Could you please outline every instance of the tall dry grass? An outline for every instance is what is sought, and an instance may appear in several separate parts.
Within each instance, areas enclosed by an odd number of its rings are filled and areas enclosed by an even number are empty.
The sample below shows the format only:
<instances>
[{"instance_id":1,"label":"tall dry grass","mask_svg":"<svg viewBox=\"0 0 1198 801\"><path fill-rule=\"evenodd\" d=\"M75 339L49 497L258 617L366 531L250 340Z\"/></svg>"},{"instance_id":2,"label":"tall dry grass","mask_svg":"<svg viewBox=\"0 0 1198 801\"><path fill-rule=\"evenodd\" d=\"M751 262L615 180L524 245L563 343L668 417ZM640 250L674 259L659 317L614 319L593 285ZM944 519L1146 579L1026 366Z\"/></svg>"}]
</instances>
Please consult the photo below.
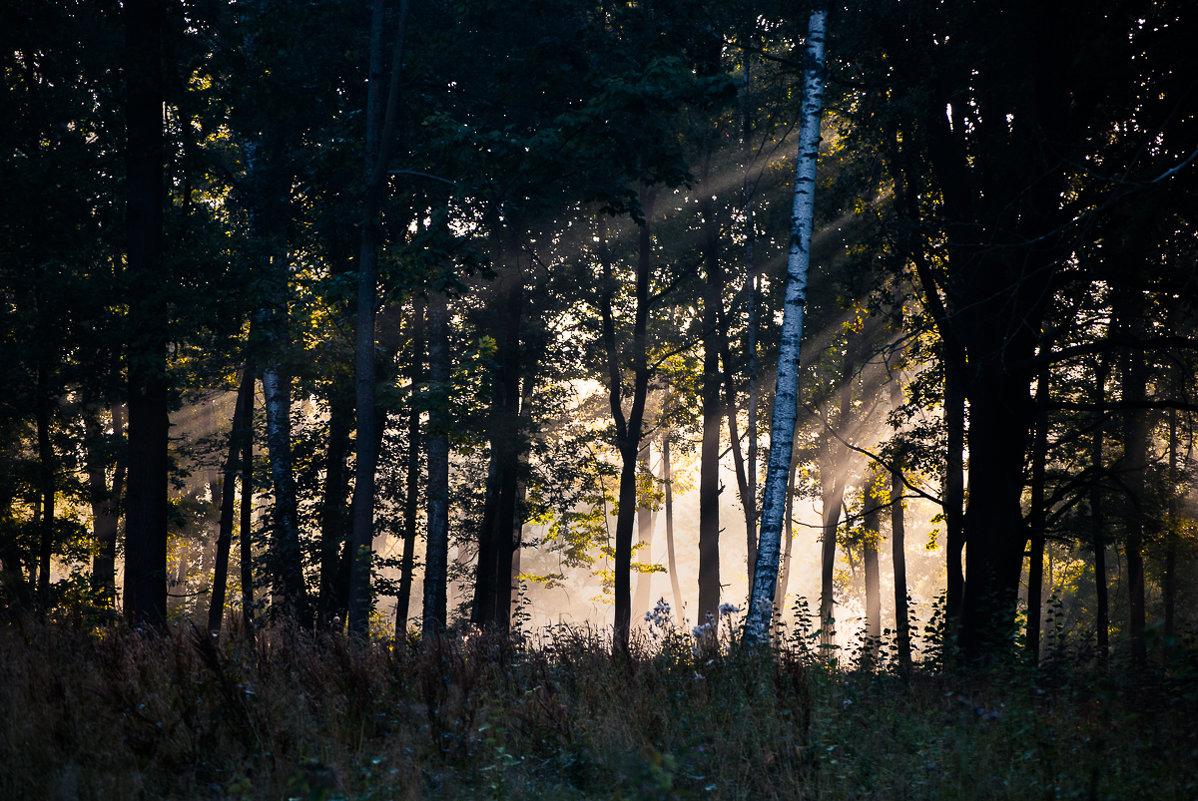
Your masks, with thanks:
<instances>
[{"instance_id":1,"label":"tall dry grass","mask_svg":"<svg viewBox=\"0 0 1198 801\"><path fill-rule=\"evenodd\" d=\"M1180 672L1106 677L1055 675L1052 680L1022 669L958 676L836 668L795 647L764 658L744 653L726 641L698 646L689 634L674 631L636 642L631 657L613 656L601 631L559 628L516 642L481 635L363 646L339 636L317 637L273 631L250 643L233 635L218 643L197 630L183 628L152 637L119 627L93 630L27 623L0 630L0 799L331 799L518 798L591 799L1003 799L1007 798L1198 799L1198 684Z\"/></svg>"}]
</instances>

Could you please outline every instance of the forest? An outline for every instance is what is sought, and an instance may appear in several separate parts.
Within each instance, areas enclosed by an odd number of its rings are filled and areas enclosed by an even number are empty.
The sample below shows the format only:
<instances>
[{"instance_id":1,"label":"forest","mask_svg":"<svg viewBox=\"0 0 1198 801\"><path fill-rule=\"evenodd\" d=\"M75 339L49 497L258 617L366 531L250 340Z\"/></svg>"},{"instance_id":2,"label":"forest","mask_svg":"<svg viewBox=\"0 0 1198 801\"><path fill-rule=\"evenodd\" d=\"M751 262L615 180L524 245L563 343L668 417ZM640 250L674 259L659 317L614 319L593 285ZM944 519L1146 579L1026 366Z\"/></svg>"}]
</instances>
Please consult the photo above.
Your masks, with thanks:
<instances>
[{"instance_id":1,"label":"forest","mask_svg":"<svg viewBox=\"0 0 1198 801\"><path fill-rule=\"evenodd\" d=\"M1198 792L1198 605L1198 56L1188 1L690 0L9 0L0 9L4 98L0 158L0 606L0 758L0 795L16 798L498 798L550 793L563 798L1193 798Z\"/></svg>"}]
</instances>

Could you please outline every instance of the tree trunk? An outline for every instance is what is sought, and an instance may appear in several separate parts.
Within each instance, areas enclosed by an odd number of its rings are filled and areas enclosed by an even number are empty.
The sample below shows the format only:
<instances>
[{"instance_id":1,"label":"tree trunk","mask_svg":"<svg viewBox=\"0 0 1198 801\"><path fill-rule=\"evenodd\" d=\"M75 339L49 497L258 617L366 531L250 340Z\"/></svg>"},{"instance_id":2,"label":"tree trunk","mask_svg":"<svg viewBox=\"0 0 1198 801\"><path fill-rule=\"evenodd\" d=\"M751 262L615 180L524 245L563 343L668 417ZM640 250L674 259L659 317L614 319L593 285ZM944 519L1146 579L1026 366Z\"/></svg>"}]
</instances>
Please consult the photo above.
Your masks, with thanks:
<instances>
[{"instance_id":1,"label":"tree trunk","mask_svg":"<svg viewBox=\"0 0 1198 801\"><path fill-rule=\"evenodd\" d=\"M867 479L863 491L863 567L865 586L866 626L865 633L867 662L872 663L876 661L881 639L881 602L879 556L879 547L881 540L880 516L881 512L881 474L875 474Z\"/></svg>"},{"instance_id":2,"label":"tree trunk","mask_svg":"<svg viewBox=\"0 0 1198 801\"><path fill-rule=\"evenodd\" d=\"M163 260L163 211L164 199L162 39L165 20L165 5L159 0L129 0L124 4L126 87L126 187L127 277L130 288L127 372L128 390L128 484L126 507L124 606L126 616L136 625L166 630L166 557L168 506L168 384L166 371L167 309L155 288L170 284Z\"/></svg>"},{"instance_id":3,"label":"tree trunk","mask_svg":"<svg viewBox=\"0 0 1198 801\"><path fill-rule=\"evenodd\" d=\"M945 402L944 414L946 434L945 473L942 494L945 526L946 582L945 611L951 633L956 631L961 617L964 592L963 551L966 541L964 524L965 492L964 456L966 420L966 403L963 385L963 366L960 373L951 363L945 366L944 390Z\"/></svg>"},{"instance_id":4,"label":"tree trunk","mask_svg":"<svg viewBox=\"0 0 1198 801\"><path fill-rule=\"evenodd\" d=\"M103 427L89 419L88 475L89 497L93 519L93 532L96 542L97 549L93 559L91 585L103 607L112 609L116 602L115 565L116 544L119 526L119 509L125 481L126 461L123 456L118 457L114 469L112 485L108 486L106 474L106 461L97 450L96 441L103 436ZM119 439L124 437L124 411L122 405L118 403L111 406L111 415L114 438Z\"/></svg>"},{"instance_id":5,"label":"tree trunk","mask_svg":"<svg viewBox=\"0 0 1198 801\"><path fill-rule=\"evenodd\" d=\"M1105 416L1099 411L1094 422L1094 431L1091 443L1091 466L1096 475L1090 486L1090 504L1092 539L1095 556L1094 562L1096 601L1096 645L1100 663L1105 668L1109 655L1109 605L1106 564L1106 542L1104 504L1104 491L1102 480L1104 469L1104 440ZM1106 401L1107 365L1100 360L1096 368L1094 400L1097 409Z\"/></svg>"},{"instance_id":6,"label":"tree trunk","mask_svg":"<svg viewBox=\"0 0 1198 801\"><path fill-rule=\"evenodd\" d=\"M828 11L828 0L816 0L811 8L805 52L804 88L785 290L784 313L777 370L769 463L765 482L760 538L745 632L746 639L751 646L765 646L769 641L770 623L777 578L781 534L797 410L797 383L813 219L816 165L818 158L824 78L824 44Z\"/></svg>"},{"instance_id":7,"label":"tree trunk","mask_svg":"<svg viewBox=\"0 0 1198 801\"><path fill-rule=\"evenodd\" d=\"M253 523L253 426L255 395L252 374L247 364L247 373L252 377L245 414L250 426L241 444L239 516L239 569L240 575L243 633L249 639L253 639L255 622L254 610L253 541L252 527Z\"/></svg>"},{"instance_id":8,"label":"tree trunk","mask_svg":"<svg viewBox=\"0 0 1198 801\"><path fill-rule=\"evenodd\" d=\"M430 389L436 399L429 411L427 465L427 534L422 619L423 634L427 637L435 637L444 631L447 619L448 512L449 494L449 448L448 433L451 422L444 395L449 390L450 360L448 333L449 317L446 297L439 292L429 296L428 313L429 335L429 371Z\"/></svg>"},{"instance_id":9,"label":"tree trunk","mask_svg":"<svg viewBox=\"0 0 1198 801\"><path fill-rule=\"evenodd\" d=\"M497 321L497 348L493 382L493 399L488 427L491 447L491 474L483 525L480 530L473 619L477 625L492 627L505 634L510 627L511 585L511 563L514 546L513 533L517 524L517 494L523 453L521 425L521 357L520 334L525 292L525 277L518 243L509 229L512 219L494 222L497 230L496 261L501 265L494 286L494 317Z\"/></svg>"},{"instance_id":10,"label":"tree trunk","mask_svg":"<svg viewBox=\"0 0 1198 801\"><path fill-rule=\"evenodd\" d=\"M1133 408L1147 399L1148 365L1141 354L1128 351L1123 356L1121 383L1122 401L1133 407L1125 413L1123 429L1123 455L1119 467L1119 479L1125 490L1125 505L1126 537L1124 546L1127 566L1129 601L1129 630L1133 662L1140 667L1147 662L1145 635L1145 600L1143 544L1145 528L1151 423L1146 408ZM1117 303L1115 313L1122 329L1137 337L1142 337L1141 323L1144 303L1138 293Z\"/></svg>"},{"instance_id":11,"label":"tree trunk","mask_svg":"<svg viewBox=\"0 0 1198 801\"><path fill-rule=\"evenodd\" d=\"M1049 372L1046 367L1039 376L1036 395L1037 416L1032 453L1029 522L1030 537L1027 602L1027 642L1029 661L1033 666L1038 664L1040 654L1045 531L1047 512L1045 505L1045 477L1048 443L1048 420L1046 408L1049 398Z\"/></svg>"},{"instance_id":12,"label":"tree trunk","mask_svg":"<svg viewBox=\"0 0 1198 801\"><path fill-rule=\"evenodd\" d=\"M684 605L677 567L674 543L672 469L670 448L671 432L667 431L663 437L662 452L663 466L663 479L665 487L665 522L668 565L675 605L675 619L681 626L683 619L683 613Z\"/></svg>"},{"instance_id":13,"label":"tree trunk","mask_svg":"<svg viewBox=\"0 0 1198 801\"><path fill-rule=\"evenodd\" d=\"M354 425L356 396L346 381L334 378L335 384L331 391L330 406L321 511L320 580L317 621L317 627L324 629L332 627L334 619L339 616L344 620L348 606L348 576L343 569L341 557L351 531L347 513L349 508L347 459L351 449L351 436Z\"/></svg>"},{"instance_id":14,"label":"tree trunk","mask_svg":"<svg viewBox=\"0 0 1198 801\"><path fill-rule=\"evenodd\" d=\"M745 173L742 191L745 210L745 254L747 302L746 341L748 397L747 402L747 425L746 480L742 495L742 503L745 507L749 555L749 586L752 587L757 552L758 442L759 360L757 347L759 323L759 277L756 254L756 227L753 190L749 184L753 161L751 140L753 127L752 109L753 105L749 96L751 85L751 64L750 49L742 49L744 80L742 99L742 142L745 159ZM793 531L788 510L787 523L786 557L783 566L783 577L788 576L790 547ZM784 602L786 580L782 580L778 600L779 605ZM792 493L788 491L788 509L792 504Z\"/></svg>"},{"instance_id":15,"label":"tree trunk","mask_svg":"<svg viewBox=\"0 0 1198 801\"><path fill-rule=\"evenodd\" d=\"M386 0L375 0L371 23L364 176L365 194L362 212L355 335L356 443L355 480L353 501L348 600L348 625L350 632L359 637L368 637L369 615L372 607L371 574L376 472L381 429L376 414L375 335L380 206L387 179L389 148L394 129L408 5L408 0L401 0L386 102L383 106L383 36Z\"/></svg>"},{"instance_id":16,"label":"tree trunk","mask_svg":"<svg viewBox=\"0 0 1198 801\"><path fill-rule=\"evenodd\" d=\"M1177 411L1171 408L1168 418L1168 487L1169 494L1164 570L1162 576L1163 626L1163 648L1166 666L1169 666L1176 633L1176 602L1178 586L1177 568L1178 564L1180 531L1182 511L1181 506L1182 499L1181 476L1179 469L1179 441ZM1191 451L1185 462L1190 463Z\"/></svg>"},{"instance_id":17,"label":"tree trunk","mask_svg":"<svg viewBox=\"0 0 1198 801\"><path fill-rule=\"evenodd\" d=\"M396 639L401 640L406 634L409 616L411 589L413 581L415 546L417 532L419 501L419 480L422 446L422 438L420 426L420 406L417 393L424 379L425 325L425 302L421 297L413 296L412 303L409 373L408 449L405 481L404 540L401 563L401 575L396 612Z\"/></svg>"},{"instance_id":18,"label":"tree trunk","mask_svg":"<svg viewBox=\"0 0 1198 801\"><path fill-rule=\"evenodd\" d=\"M904 484L902 463L897 457L891 473L891 486L890 490L892 557L894 580L896 635L896 644L899 667L903 675L907 675L911 667L911 645L905 553L905 523L903 499ZM892 409L897 409L902 403L902 388L896 373L890 387Z\"/></svg>"},{"instance_id":19,"label":"tree trunk","mask_svg":"<svg viewBox=\"0 0 1198 801\"><path fill-rule=\"evenodd\" d=\"M825 435L820 461L820 469L822 512L820 621L822 646L829 647L833 644L835 629L834 571L837 539L848 469L848 451L841 439L847 436L850 424L854 362L851 348L846 349L838 391L838 411L836 421L839 432L830 428Z\"/></svg>"},{"instance_id":20,"label":"tree trunk","mask_svg":"<svg viewBox=\"0 0 1198 801\"><path fill-rule=\"evenodd\" d=\"M718 334L720 357L723 367L724 411L727 421L739 497L741 502L746 532L747 562L747 573L750 587L752 582L752 571L756 561L757 533L756 528L756 490L755 477L751 479L742 447L738 423L738 412L734 379L735 367L732 361L728 334L729 324L721 303L717 308L718 316ZM750 438L754 446L756 439ZM753 469L755 471L755 455Z\"/></svg>"},{"instance_id":21,"label":"tree trunk","mask_svg":"<svg viewBox=\"0 0 1198 801\"><path fill-rule=\"evenodd\" d=\"M641 548L640 563L652 563L653 514L649 506L644 503L645 499L641 496L638 500L637 517L637 538ZM652 603L651 592L652 571L638 572L636 592L632 607L632 615L638 619L647 613ZM650 441L644 440L638 458L641 474L652 477Z\"/></svg>"},{"instance_id":22,"label":"tree trunk","mask_svg":"<svg viewBox=\"0 0 1198 801\"><path fill-rule=\"evenodd\" d=\"M970 462L969 473L970 494L966 522L969 533L966 582L963 597L960 641L965 655L975 660L1000 651L1012 633L1027 533L1023 523L1020 503L1023 486L1023 469L1028 431L1034 426L1026 381L1010 374L997 358L980 362L971 395L969 443ZM1012 356L1024 353L1016 343L1011 343Z\"/></svg>"},{"instance_id":23,"label":"tree trunk","mask_svg":"<svg viewBox=\"0 0 1198 801\"><path fill-rule=\"evenodd\" d=\"M275 355L262 374L267 426L267 444L274 495L273 528L270 552L273 604L277 605L276 614L281 614L282 618L303 628L312 628L303 579L294 471L291 450L291 378Z\"/></svg>"},{"instance_id":24,"label":"tree trunk","mask_svg":"<svg viewBox=\"0 0 1198 801\"><path fill-rule=\"evenodd\" d=\"M652 246L650 223L653 213L654 191L646 189L639 194L644 218L638 230L638 254L634 289L635 309L632 343L633 388L631 404L626 417L623 408L623 385L614 325L613 297L615 284L610 257L607 250L605 221L600 221L599 250L603 284L599 299L608 372L610 409L616 429L616 443L621 459L617 522L615 531L614 582L615 615L612 647L621 654L628 651L631 623L631 588L630 583L632 539L637 503L637 459L641 444L643 417L649 382L649 369L647 357L647 333Z\"/></svg>"},{"instance_id":25,"label":"tree trunk","mask_svg":"<svg viewBox=\"0 0 1198 801\"><path fill-rule=\"evenodd\" d=\"M519 457L520 461L515 494L515 511L511 523L512 527L510 536L512 548L508 568L507 611L505 616L508 630L520 603L519 591L521 586L521 557L523 541L523 532L528 492L528 486L525 474L528 456L528 440L521 436ZM535 384L534 376L531 372L524 378L520 403L520 423L522 433L528 420L528 411L531 406Z\"/></svg>"},{"instance_id":26,"label":"tree trunk","mask_svg":"<svg viewBox=\"0 0 1198 801\"><path fill-rule=\"evenodd\" d=\"M785 542L781 559L779 579L776 589L774 605L779 614L785 614L785 602L789 581L794 533L793 511L795 494L795 484L797 477L797 459L792 458L792 462L789 475L784 518Z\"/></svg>"},{"instance_id":27,"label":"tree trunk","mask_svg":"<svg viewBox=\"0 0 1198 801\"><path fill-rule=\"evenodd\" d=\"M223 479L221 483L221 496L220 517L213 577L213 586L208 614L208 631L214 635L219 635L223 621L227 584L228 567L233 527L237 469L240 454L245 450L245 440L251 436L252 421L248 414L253 405L254 377L252 364L246 364L236 402L229 442L229 449L223 471Z\"/></svg>"},{"instance_id":28,"label":"tree trunk","mask_svg":"<svg viewBox=\"0 0 1198 801\"><path fill-rule=\"evenodd\" d=\"M699 578L697 614L699 625L718 624L721 588L720 575L719 457L722 410L720 395L722 380L719 369L720 339L719 323L723 300L723 278L719 263L719 239L710 192L703 192L699 203L705 235L704 258L706 276L702 313L703 343L702 384L701 388L702 430L699 493Z\"/></svg>"},{"instance_id":29,"label":"tree trunk","mask_svg":"<svg viewBox=\"0 0 1198 801\"><path fill-rule=\"evenodd\" d=\"M55 536L55 498L56 492L54 451L51 442L51 406L54 402L49 389L48 369L43 363L37 370L36 429L37 433L39 471L38 491L39 497L39 541L36 589L38 605L43 612L50 607L50 583L51 559Z\"/></svg>"}]
</instances>

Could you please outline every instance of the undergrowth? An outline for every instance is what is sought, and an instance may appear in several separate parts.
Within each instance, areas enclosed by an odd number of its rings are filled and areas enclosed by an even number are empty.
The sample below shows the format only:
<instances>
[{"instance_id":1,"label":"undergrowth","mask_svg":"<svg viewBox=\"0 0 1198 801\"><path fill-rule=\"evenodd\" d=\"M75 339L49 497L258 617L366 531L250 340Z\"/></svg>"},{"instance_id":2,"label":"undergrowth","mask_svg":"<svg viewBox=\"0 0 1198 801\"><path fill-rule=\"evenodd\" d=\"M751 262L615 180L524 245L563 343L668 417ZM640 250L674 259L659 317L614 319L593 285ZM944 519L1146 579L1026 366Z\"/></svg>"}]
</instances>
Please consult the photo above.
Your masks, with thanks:
<instances>
[{"instance_id":1,"label":"undergrowth","mask_svg":"<svg viewBox=\"0 0 1198 801\"><path fill-rule=\"evenodd\" d=\"M631 654L612 656L609 640L594 629L557 628L514 640L474 634L427 642L358 644L343 637L270 632L251 642L232 635L217 643L201 630L181 627L152 637L117 626L93 631L30 623L0 629L0 799L502 799L506 798L617 799L1191 799L1198 797L1198 681L1181 671L1093 675L1057 669L1050 675L1016 667L969 673L917 669L904 677L875 657L868 668L841 666L793 639L768 656L747 653L734 642L669 630L654 631L634 643Z\"/></svg>"}]
</instances>

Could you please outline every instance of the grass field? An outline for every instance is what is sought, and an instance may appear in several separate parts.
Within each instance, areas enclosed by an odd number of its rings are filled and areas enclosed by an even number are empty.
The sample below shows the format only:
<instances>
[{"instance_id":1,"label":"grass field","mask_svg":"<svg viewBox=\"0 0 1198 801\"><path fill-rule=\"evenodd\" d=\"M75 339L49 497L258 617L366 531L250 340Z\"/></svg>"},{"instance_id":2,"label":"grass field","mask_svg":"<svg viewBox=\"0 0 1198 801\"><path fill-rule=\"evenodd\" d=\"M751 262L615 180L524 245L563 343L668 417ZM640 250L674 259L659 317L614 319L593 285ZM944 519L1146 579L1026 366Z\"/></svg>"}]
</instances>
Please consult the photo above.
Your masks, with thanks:
<instances>
[{"instance_id":1,"label":"grass field","mask_svg":"<svg viewBox=\"0 0 1198 801\"><path fill-rule=\"evenodd\" d=\"M359 645L340 637L315 638L272 631L252 643L231 634L218 644L197 629L177 628L166 636L143 636L120 627L93 631L27 623L0 629L0 798L9 799L858 799L1198 799L1198 681L1189 670L1033 671L1019 667L970 672L918 669L905 678L890 670L837 667L792 644L763 659L724 644L697 649L689 635L675 633L637 643L631 658L613 657L599 631L556 629L517 643L476 635L429 643Z\"/></svg>"}]
</instances>

